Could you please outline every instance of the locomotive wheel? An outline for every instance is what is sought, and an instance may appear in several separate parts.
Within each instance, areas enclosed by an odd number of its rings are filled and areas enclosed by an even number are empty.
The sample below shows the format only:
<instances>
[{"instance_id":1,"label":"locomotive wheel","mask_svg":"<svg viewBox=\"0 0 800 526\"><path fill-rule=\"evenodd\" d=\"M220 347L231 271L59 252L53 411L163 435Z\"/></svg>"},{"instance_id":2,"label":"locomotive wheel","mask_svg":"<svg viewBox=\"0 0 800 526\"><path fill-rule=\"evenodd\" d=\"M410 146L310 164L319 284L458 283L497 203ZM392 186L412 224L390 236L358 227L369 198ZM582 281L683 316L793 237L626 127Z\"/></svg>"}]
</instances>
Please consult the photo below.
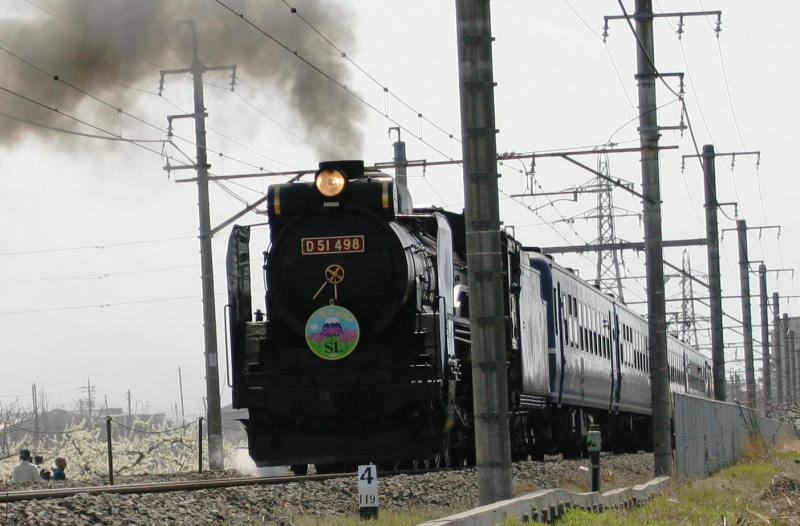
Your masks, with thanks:
<instances>
[{"instance_id":1,"label":"locomotive wheel","mask_svg":"<svg viewBox=\"0 0 800 526\"><path fill-rule=\"evenodd\" d=\"M297 476L304 476L308 474L308 464L295 464L297 465L292 465L290 466L290 470Z\"/></svg>"},{"instance_id":2,"label":"locomotive wheel","mask_svg":"<svg viewBox=\"0 0 800 526\"><path fill-rule=\"evenodd\" d=\"M451 463L451 457L450 438L447 434L443 440L441 449L435 454L433 464L436 469L442 469L450 467Z\"/></svg>"}]
</instances>

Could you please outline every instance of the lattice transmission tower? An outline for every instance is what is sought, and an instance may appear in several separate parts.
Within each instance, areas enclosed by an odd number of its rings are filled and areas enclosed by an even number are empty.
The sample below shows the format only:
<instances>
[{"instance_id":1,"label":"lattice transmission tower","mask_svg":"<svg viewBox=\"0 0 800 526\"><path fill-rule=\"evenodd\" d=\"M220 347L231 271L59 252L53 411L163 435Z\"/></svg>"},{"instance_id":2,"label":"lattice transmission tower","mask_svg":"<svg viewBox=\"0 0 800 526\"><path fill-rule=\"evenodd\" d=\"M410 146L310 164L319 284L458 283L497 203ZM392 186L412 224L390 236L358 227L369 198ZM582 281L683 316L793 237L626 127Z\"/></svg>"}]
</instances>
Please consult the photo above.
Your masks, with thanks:
<instances>
[{"instance_id":1,"label":"lattice transmission tower","mask_svg":"<svg viewBox=\"0 0 800 526\"><path fill-rule=\"evenodd\" d=\"M684 342L695 348L698 346L698 334L696 322L693 295L693 284L690 257L688 251L684 249L682 253L681 294L680 333L679 338Z\"/></svg>"},{"instance_id":2,"label":"lattice transmission tower","mask_svg":"<svg viewBox=\"0 0 800 526\"><path fill-rule=\"evenodd\" d=\"M598 235L596 240L597 244L610 244L618 241L615 234L614 217L614 209L612 195L613 185L607 180L597 175L593 183L597 190L597 203L596 214ZM602 291L616 294L619 299L624 301L623 290L620 269L621 252L617 250L601 250L597 252L596 277L596 283ZM610 176L610 168L608 154L599 154L597 162L597 171L605 176Z\"/></svg>"}]
</instances>

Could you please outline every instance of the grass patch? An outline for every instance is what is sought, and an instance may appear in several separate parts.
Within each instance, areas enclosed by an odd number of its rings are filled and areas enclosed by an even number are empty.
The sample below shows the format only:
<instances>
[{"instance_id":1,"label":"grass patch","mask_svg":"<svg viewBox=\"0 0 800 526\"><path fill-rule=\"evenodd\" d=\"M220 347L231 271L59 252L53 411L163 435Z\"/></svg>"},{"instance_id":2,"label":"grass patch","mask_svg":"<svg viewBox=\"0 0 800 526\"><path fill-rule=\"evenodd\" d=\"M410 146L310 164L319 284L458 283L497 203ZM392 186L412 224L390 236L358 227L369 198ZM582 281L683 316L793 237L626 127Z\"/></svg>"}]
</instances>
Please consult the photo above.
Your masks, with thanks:
<instances>
[{"instance_id":1,"label":"grass patch","mask_svg":"<svg viewBox=\"0 0 800 526\"><path fill-rule=\"evenodd\" d=\"M677 482L664 494L638 508L627 510L611 511L600 514L590 514L577 510L572 510L554 524L561 526L570 526L582 524L593 524L615 526L630 526L642 524L655 525L673 525L684 524L716 526L723 524L723 518L730 524L782 523L774 512L769 500L763 493L770 487L776 475L782 471L787 474L783 456L770 454L762 457L757 461L745 462L727 468L707 479ZM791 476L800 479L800 469L793 466Z\"/></svg>"},{"instance_id":2,"label":"grass patch","mask_svg":"<svg viewBox=\"0 0 800 526\"><path fill-rule=\"evenodd\" d=\"M582 526L588 524L602 526L672 526L676 525L719 526L724 522L731 525L748 524L784 524L787 517L800 517L800 503L794 504L800 489L800 465L794 461L800 457L797 451L783 449L749 455L746 461L729 467L706 479L673 482L664 494L639 507L626 510L614 510L597 514L576 509L570 510L553 524L557 526ZM506 517L498 526L523 526L523 522L513 517Z\"/></svg>"},{"instance_id":3,"label":"grass patch","mask_svg":"<svg viewBox=\"0 0 800 526\"><path fill-rule=\"evenodd\" d=\"M774 454L777 457L788 462L796 462L794 461L800 462L800 453L793 451L775 451Z\"/></svg>"},{"instance_id":4,"label":"grass patch","mask_svg":"<svg viewBox=\"0 0 800 526\"><path fill-rule=\"evenodd\" d=\"M771 478L781 470L775 465L761 462L755 463L742 463L731 466L722 470L717 476L723 479L737 479L737 482L742 485L749 485L755 488L764 488L769 485Z\"/></svg>"}]
</instances>

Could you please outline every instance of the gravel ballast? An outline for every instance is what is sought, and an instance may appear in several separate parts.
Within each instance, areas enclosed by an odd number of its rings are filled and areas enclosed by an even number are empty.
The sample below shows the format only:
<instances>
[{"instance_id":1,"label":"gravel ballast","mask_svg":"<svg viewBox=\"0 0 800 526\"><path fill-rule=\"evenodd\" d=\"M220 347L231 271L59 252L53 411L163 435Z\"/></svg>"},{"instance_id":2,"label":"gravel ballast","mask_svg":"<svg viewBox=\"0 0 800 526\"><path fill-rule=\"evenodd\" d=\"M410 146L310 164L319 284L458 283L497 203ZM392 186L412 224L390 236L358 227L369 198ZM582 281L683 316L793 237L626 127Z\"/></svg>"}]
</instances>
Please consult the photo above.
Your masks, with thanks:
<instances>
[{"instance_id":1,"label":"gravel ballast","mask_svg":"<svg viewBox=\"0 0 800 526\"><path fill-rule=\"evenodd\" d=\"M178 524L195 525L218 524L222 522L288 525L298 516L307 515L321 517L333 514L357 515L357 485L354 479L339 479L264 486L249 486L164 493L119 495L115 494L88 495L84 494L64 498L0 504L0 525L131 525ZM380 509L408 510L424 508L449 513L466 510L477 505L477 484L476 469L412 474L385 475L379 478ZM540 489L560 487L577 491L588 491L590 483L589 461L584 459L515 463L513 469L514 494L519 495ZM602 490L628 486L650 480L653 474L653 455L645 453L602 457ZM115 478L116 483L195 479L217 476L240 476L237 472L227 471L221 474L185 474ZM34 487L36 483L14 484L5 483L0 490L11 491ZM69 480L69 486L102 485L103 480ZM41 488L50 485L45 483L35 486Z\"/></svg>"}]
</instances>

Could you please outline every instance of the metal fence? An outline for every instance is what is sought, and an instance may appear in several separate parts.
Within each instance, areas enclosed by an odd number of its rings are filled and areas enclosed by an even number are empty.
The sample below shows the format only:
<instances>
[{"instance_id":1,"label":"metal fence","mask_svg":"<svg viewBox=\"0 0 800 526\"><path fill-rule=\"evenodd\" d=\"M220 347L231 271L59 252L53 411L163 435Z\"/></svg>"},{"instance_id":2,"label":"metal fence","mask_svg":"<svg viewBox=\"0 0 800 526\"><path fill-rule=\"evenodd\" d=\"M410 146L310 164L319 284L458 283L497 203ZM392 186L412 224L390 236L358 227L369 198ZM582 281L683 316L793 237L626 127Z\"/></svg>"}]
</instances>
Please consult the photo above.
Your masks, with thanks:
<instances>
[{"instance_id":1,"label":"metal fence","mask_svg":"<svg viewBox=\"0 0 800 526\"><path fill-rule=\"evenodd\" d=\"M675 393L673 411L675 434L675 453L678 477L696 478L709 475L736 462L741 456L744 449L754 445L759 446L763 444L772 445L782 438L797 438L793 423L763 418L756 412L738 404L721 402Z\"/></svg>"}]
</instances>

